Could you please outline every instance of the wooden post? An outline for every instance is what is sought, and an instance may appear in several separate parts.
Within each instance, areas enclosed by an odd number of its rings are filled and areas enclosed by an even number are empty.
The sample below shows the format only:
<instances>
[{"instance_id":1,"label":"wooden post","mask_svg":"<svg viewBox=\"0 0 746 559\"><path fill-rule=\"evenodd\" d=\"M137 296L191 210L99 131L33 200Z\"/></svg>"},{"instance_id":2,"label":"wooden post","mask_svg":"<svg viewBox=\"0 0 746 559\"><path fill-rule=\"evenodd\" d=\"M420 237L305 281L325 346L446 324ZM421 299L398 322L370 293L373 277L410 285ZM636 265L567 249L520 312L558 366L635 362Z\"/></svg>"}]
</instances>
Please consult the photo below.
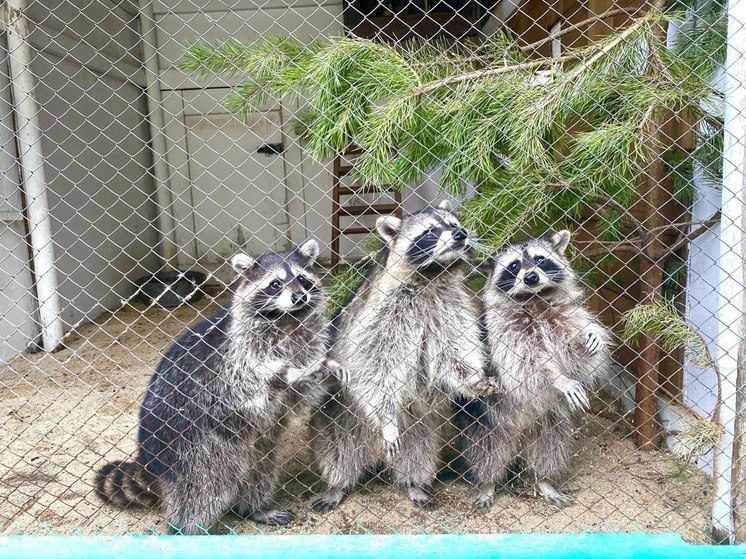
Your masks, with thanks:
<instances>
[{"instance_id":1,"label":"wooden post","mask_svg":"<svg viewBox=\"0 0 746 559\"><path fill-rule=\"evenodd\" d=\"M669 251L662 237L665 227L670 222L664 214L664 205L670 198L670 190L663 185L666 179L663 158L667 139L661 128L661 123L653 119L644 124L651 140L655 143L655 155L645 169L640 221L642 228L641 234L640 275L640 304L650 304L660 297L664 278L663 267L663 260ZM637 380L635 397L636 403L634 419L636 430L636 445L642 450L652 450L657 448L659 429L657 422L657 405L656 396L659 386L659 366L661 359L660 349L656 337L646 334L641 337L639 348L640 353L637 363ZM658 24L650 48L651 61L657 54L657 50L663 48L666 31L665 24Z\"/></svg>"},{"instance_id":2,"label":"wooden post","mask_svg":"<svg viewBox=\"0 0 746 559\"><path fill-rule=\"evenodd\" d=\"M342 161L340 155L335 157L333 164L333 178L332 201L332 232L331 255L331 264L332 272L336 273L340 259L340 239L341 235L340 214L341 205L340 200L341 172Z\"/></svg>"},{"instance_id":3,"label":"wooden post","mask_svg":"<svg viewBox=\"0 0 746 559\"><path fill-rule=\"evenodd\" d=\"M660 229L668 222L661 210L669 195L663 184L665 172L662 159L659 155L646 167L642 209L640 221L645 230L655 232L642 236L645 244L642 248L640 267L640 304L649 304L660 296L664 276L662 266L662 258L667 253L667 249L661 238ZM646 334L640 339L639 348L640 353L637 363L637 374L635 420L637 446L643 450L654 450L657 446L658 428L657 421L656 394L659 383L658 367L660 362L660 352L656 337Z\"/></svg>"},{"instance_id":4,"label":"wooden post","mask_svg":"<svg viewBox=\"0 0 746 559\"><path fill-rule=\"evenodd\" d=\"M589 42L593 42L610 34L613 30L611 26L611 23L604 20L599 20L588 26L585 32ZM612 8L612 0L588 0L588 18L596 16L608 11Z\"/></svg>"}]
</instances>

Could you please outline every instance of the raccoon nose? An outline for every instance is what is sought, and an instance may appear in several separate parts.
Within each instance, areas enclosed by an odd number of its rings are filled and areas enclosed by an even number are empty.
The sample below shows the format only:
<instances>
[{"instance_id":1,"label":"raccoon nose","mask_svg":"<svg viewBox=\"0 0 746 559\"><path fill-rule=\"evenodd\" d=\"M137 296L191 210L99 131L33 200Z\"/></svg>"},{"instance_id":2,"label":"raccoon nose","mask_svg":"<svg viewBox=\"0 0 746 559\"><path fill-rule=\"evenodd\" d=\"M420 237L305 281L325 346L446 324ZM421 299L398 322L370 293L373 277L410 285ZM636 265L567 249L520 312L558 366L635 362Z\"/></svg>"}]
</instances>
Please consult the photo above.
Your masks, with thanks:
<instances>
[{"instance_id":1,"label":"raccoon nose","mask_svg":"<svg viewBox=\"0 0 746 559\"><path fill-rule=\"evenodd\" d=\"M292 304L296 304L301 301L305 302L306 300L306 294L304 293L292 293L291 296L291 300Z\"/></svg>"},{"instance_id":2,"label":"raccoon nose","mask_svg":"<svg viewBox=\"0 0 746 559\"><path fill-rule=\"evenodd\" d=\"M458 227L452 234L453 239L459 241L465 240L468 236L468 235L467 231L462 227Z\"/></svg>"},{"instance_id":3,"label":"raccoon nose","mask_svg":"<svg viewBox=\"0 0 746 559\"><path fill-rule=\"evenodd\" d=\"M531 286L536 285L539 281L539 274L534 271L533 271L526 275L525 274L524 280L523 280L526 285Z\"/></svg>"}]
</instances>

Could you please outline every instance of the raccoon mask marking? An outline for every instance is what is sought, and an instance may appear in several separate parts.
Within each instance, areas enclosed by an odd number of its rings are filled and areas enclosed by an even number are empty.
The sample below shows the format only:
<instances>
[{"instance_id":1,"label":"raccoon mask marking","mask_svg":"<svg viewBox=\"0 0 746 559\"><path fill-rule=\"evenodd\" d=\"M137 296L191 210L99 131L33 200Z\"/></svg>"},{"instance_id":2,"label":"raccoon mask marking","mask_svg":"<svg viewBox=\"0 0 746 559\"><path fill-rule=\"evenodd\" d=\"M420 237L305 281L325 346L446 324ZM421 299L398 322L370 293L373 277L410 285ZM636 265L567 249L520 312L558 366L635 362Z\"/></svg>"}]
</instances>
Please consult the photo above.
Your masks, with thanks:
<instances>
[{"instance_id":1,"label":"raccoon mask marking","mask_svg":"<svg viewBox=\"0 0 746 559\"><path fill-rule=\"evenodd\" d=\"M400 264L417 270L421 273L440 270L463 258L473 246L473 242L468 233L453 213L450 202L444 201L434 208L428 208L403 219L392 216L380 217L377 222L377 230L386 242L388 251L387 258L396 259Z\"/></svg>"},{"instance_id":2,"label":"raccoon mask marking","mask_svg":"<svg viewBox=\"0 0 746 559\"><path fill-rule=\"evenodd\" d=\"M550 233L538 239L532 239L510 247L492 257L494 266L493 279L495 289L510 297L519 301L528 300L536 296L550 300L561 293L568 294L575 292L574 275L564 254L569 242L570 234L567 230L556 233Z\"/></svg>"},{"instance_id":3,"label":"raccoon mask marking","mask_svg":"<svg viewBox=\"0 0 746 559\"><path fill-rule=\"evenodd\" d=\"M319 250L318 242L310 239L289 254L266 253L256 259L241 253L234 256L231 262L234 269L240 276L236 292L244 307L269 319L276 319L286 315L301 317L316 309L323 301L320 278L313 269Z\"/></svg>"}]
</instances>

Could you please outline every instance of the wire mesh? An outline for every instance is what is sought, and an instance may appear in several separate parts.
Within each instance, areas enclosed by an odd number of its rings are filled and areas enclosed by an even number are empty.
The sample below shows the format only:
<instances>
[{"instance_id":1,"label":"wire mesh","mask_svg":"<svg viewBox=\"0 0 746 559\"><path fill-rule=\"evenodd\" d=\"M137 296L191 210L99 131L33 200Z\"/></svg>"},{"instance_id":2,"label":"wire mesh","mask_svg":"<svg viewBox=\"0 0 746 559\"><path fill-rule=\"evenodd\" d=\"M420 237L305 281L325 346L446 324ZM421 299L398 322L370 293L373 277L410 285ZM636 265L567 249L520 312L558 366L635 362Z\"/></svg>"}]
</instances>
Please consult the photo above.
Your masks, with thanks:
<instances>
[{"instance_id":1,"label":"wire mesh","mask_svg":"<svg viewBox=\"0 0 746 559\"><path fill-rule=\"evenodd\" d=\"M712 542L713 518L727 519L726 540L741 536L739 412L722 386L738 386L737 369L723 370L723 329L741 336L742 304L725 319L724 257L740 258L739 245L725 246L720 234L723 187L744 162L723 160L728 97L737 69L724 58L728 46L737 62L746 44L726 41L727 8L719 1L370 1L16 0L5 3L0 58L0 138L3 144L0 210L0 395L0 525L4 534L257 533L678 532L694 543ZM741 30L733 12L731 35Z\"/></svg>"}]
</instances>

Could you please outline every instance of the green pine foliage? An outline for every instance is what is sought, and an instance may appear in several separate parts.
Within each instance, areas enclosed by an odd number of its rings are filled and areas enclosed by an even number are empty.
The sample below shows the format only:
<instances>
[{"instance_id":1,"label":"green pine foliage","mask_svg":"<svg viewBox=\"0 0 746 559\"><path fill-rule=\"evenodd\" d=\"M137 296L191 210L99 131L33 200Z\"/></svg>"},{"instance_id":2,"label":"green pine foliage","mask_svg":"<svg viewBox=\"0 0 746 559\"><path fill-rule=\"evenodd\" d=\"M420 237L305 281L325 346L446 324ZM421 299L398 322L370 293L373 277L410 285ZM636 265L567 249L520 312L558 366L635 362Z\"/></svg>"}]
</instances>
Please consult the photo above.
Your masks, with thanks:
<instances>
[{"instance_id":1,"label":"green pine foliage","mask_svg":"<svg viewBox=\"0 0 746 559\"><path fill-rule=\"evenodd\" d=\"M559 59L530 57L509 35L501 34L483 44L475 56L472 46L441 41L413 41L396 47L353 37L333 37L325 41L305 42L289 38L272 38L245 45L233 40L212 45L204 43L189 44L182 67L203 74L219 73L243 78L225 104L239 116L245 116L269 98L278 99L289 96L301 101L304 107L297 129L303 133L309 153L324 161L355 143L365 151L355 169L360 179L371 185L409 185L433 169L442 168L441 187L451 193L463 193L466 184L478 184L478 194L467 203L466 220L487 246L499 246L517 232L549 224L573 225L586 207L611 199L617 207L630 207L643 169L659 152L651 123L679 110L702 118L702 100L716 95L708 82L714 66L694 63L701 58L717 62L722 55L722 12L710 11L692 23L679 12L661 13L652 9L623 30L593 45L569 51ZM687 41L671 51L664 47L658 26L670 19L687 28ZM617 212L603 213L599 223L603 238L616 238L627 221Z\"/></svg>"},{"instance_id":2,"label":"green pine foliage","mask_svg":"<svg viewBox=\"0 0 746 559\"><path fill-rule=\"evenodd\" d=\"M631 344L636 343L640 336L647 333L658 337L664 350L671 351L682 346L693 364L702 367L708 367L713 364L713 360L702 338L681 316L672 302L661 299L645 305L640 305L626 312L623 317L625 325L623 337L624 341Z\"/></svg>"},{"instance_id":3,"label":"green pine foliage","mask_svg":"<svg viewBox=\"0 0 746 559\"><path fill-rule=\"evenodd\" d=\"M673 149L662 155L667 168L667 174L671 177L672 183L672 193L675 199L684 205L689 206L693 202L695 191L694 187L693 164L693 159L686 153L679 149Z\"/></svg>"},{"instance_id":4,"label":"green pine foliage","mask_svg":"<svg viewBox=\"0 0 746 559\"><path fill-rule=\"evenodd\" d=\"M365 256L357 261L349 264L341 265L338 271L330 277L327 287L329 298L328 314L331 318L363 282L370 268L375 264L383 245L382 240L376 236L369 236L360 244Z\"/></svg>"},{"instance_id":5,"label":"green pine foliage","mask_svg":"<svg viewBox=\"0 0 746 559\"><path fill-rule=\"evenodd\" d=\"M538 57L530 45L521 45L507 33L498 34L478 46L440 41L412 41L402 45L388 45L352 37L333 37L318 42L275 37L246 45L233 40L213 44L199 43L189 45L181 67L197 73L228 75L241 78L225 105L243 118L269 99L292 98L302 106L294 124L311 155L323 162L354 144L364 149L355 169L359 179L372 186L389 185L404 187L420 180L426 172L441 169L441 190L461 195L468 185L476 185L476 194L466 200L461 219L476 234L485 253L518 235L535 233L551 227L576 227L594 211L599 239L643 246L647 233L630 213L645 169L663 153L677 199L686 204L692 202L692 173L695 163L714 178L722 175L722 123L708 108L720 98L709 82L725 55L725 22L723 1L678 0L661 12L661 1L618 32L588 46L563 53L559 58ZM660 336L666 349L682 344L696 359L709 359L700 339L668 303L652 303L627 312L627 340L631 343L644 331ZM672 150L656 132L658 125L675 114L687 114L698 122L697 147L692 154ZM333 299L340 302L360 281L365 271L352 265L334 281ZM665 45L663 27L670 22L681 28L681 39L671 48Z\"/></svg>"}]
</instances>

